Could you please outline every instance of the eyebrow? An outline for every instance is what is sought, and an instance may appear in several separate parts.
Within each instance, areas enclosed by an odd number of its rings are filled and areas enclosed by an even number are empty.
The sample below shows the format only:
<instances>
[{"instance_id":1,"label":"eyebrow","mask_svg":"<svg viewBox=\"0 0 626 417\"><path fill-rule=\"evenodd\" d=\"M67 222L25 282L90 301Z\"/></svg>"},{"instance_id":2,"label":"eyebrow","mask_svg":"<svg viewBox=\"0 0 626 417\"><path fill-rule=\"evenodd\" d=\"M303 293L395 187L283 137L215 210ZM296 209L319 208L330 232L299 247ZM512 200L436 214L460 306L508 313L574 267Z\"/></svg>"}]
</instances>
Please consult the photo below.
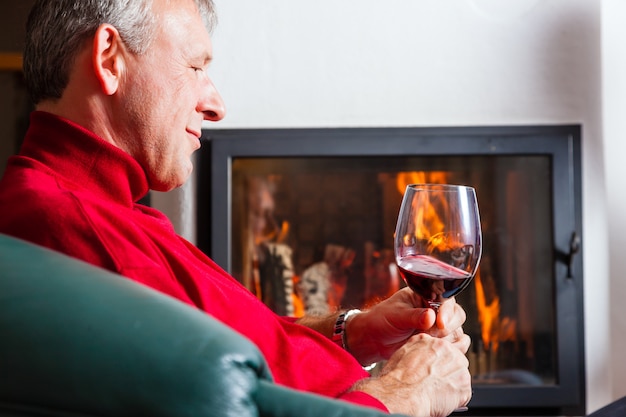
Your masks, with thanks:
<instances>
[{"instance_id":1,"label":"eyebrow","mask_svg":"<svg viewBox=\"0 0 626 417\"><path fill-rule=\"evenodd\" d=\"M197 60L202 62L202 66L208 66L213 60L213 56L209 53L205 51L202 52L197 54L191 54L191 59L193 60Z\"/></svg>"}]
</instances>

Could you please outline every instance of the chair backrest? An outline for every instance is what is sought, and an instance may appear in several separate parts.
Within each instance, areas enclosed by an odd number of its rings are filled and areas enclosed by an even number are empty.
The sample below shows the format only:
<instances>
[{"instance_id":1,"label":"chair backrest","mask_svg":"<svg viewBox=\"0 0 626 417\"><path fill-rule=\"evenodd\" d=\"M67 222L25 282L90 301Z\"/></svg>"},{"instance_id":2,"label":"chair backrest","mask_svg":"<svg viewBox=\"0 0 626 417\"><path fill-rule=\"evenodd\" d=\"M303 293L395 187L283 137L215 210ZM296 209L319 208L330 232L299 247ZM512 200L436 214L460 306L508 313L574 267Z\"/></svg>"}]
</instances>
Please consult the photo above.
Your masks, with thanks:
<instances>
[{"instance_id":1,"label":"chair backrest","mask_svg":"<svg viewBox=\"0 0 626 417\"><path fill-rule=\"evenodd\" d=\"M23 416L35 415L110 416L297 416L382 416L377 411L276 386L258 349L245 338L202 312L135 282L47 249L0 234L0 415Z\"/></svg>"}]
</instances>

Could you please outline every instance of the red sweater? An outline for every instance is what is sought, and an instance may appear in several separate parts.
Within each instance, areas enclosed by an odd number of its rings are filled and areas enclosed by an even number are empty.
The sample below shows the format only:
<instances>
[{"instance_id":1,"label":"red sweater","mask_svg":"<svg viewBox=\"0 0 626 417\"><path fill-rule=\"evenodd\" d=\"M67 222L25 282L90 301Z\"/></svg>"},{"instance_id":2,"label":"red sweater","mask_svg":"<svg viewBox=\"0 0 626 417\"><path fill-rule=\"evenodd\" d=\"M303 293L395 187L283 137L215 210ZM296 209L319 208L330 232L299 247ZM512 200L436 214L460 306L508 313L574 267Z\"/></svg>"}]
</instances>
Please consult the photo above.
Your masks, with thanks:
<instances>
[{"instance_id":1,"label":"red sweater","mask_svg":"<svg viewBox=\"0 0 626 417\"><path fill-rule=\"evenodd\" d=\"M149 191L146 176L139 164L126 153L72 122L44 112L34 112L31 116L31 123L19 154L9 159L5 174L0 184L0 231L59 251L102 267L154 288L206 312L247 337L258 346L268 363L276 382L287 386L385 410L379 401L362 392L345 392L358 380L368 375L352 356L323 336L286 318L279 317L194 246L176 234L169 220L160 211L134 203Z\"/></svg>"}]
</instances>

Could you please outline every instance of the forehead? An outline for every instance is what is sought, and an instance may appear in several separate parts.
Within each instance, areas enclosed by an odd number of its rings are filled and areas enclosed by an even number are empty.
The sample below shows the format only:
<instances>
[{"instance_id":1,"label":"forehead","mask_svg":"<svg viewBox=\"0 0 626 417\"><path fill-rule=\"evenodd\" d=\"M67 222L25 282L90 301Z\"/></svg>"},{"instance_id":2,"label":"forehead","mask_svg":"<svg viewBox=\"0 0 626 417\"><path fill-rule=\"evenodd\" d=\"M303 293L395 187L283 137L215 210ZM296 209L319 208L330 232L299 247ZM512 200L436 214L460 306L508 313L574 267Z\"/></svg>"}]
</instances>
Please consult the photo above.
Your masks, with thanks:
<instances>
[{"instance_id":1,"label":"forehead","mask_svg":"<svg viewBox=\"0 0 626 417\"><path fill-rule=\"evenodd\" d=\"M157 17L158 32L162 35L167 35L171 37L183 37L187 43L210 43L210 37L199 10L193 0L155 0L155 10Z\"/></svg>"},{"instance_id":2,"label":"forehead","mask_svg":"<svg viewBox=\"0 0 626 417\"><path fill-rule=\"evenodd\" d=\"M194 0L155 0L155 11L157 18L157 43L172 43L179 48L183 48L182 52L203 51L210 54L211 46L211 42L209 34Z\"/></svg>"}]
</instances>

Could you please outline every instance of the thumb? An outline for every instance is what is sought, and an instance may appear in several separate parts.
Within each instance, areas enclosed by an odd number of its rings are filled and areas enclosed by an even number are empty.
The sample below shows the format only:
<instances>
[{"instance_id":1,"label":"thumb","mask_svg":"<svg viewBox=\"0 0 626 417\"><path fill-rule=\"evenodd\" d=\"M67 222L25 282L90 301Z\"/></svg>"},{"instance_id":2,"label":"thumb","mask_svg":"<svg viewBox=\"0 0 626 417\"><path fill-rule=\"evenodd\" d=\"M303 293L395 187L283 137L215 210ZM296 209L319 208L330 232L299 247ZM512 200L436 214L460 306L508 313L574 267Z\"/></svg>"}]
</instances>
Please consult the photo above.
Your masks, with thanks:
<instances>
[{"instance_id":1,"label":"thumb","mask_svg":"<svg viewBox=\"0 0 626 417\"><path fill-rule=\"evenodd\" d=\"M415 313L414 319L414 323L416 330L426 331L431 328L435 324L436 318L436 313L430 307L425 309L418 309Z\"/></svg>"}]
</instances>

